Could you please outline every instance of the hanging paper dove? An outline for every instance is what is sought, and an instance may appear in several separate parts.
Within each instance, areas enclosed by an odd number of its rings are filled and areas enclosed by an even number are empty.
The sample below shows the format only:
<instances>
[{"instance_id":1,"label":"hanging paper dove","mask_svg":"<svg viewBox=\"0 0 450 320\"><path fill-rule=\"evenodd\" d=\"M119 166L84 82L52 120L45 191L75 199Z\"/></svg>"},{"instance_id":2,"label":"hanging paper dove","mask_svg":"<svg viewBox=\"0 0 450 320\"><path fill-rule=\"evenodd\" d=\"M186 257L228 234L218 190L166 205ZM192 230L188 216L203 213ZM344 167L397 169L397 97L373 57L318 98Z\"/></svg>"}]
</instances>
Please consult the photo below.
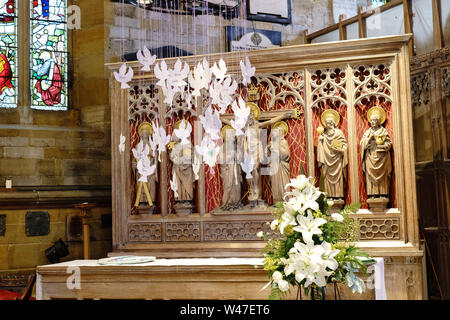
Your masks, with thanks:
<instances>
[{"instance_id":1,"label":"hanging paper dove","mask_svg":"<svg viewBox=\"0 0 450 320\"><path fill-rule=\"evenodd\" d=\"M148 49L145 45L143 49L138 51L137 53L137 57L138 61L144 66L140 69L143 71L150 71L150 66L153 65L156 60L157 56L155 55L151 55L151 53L149 49Z\"/></svg>"},{"instance_id":2,"label":"hanging paper dove","mask_svg":"<svg viewBox=\"0 0 450 320\"><path fill-rule=\"evenodd\" d=\"M175 198L178 198L178 192L177 194L178 188L177 178L174 170L173 173L172 180L170 180L170 187L171 189L174 193Z\"/></svg>"},{"instance_id":3,"label":"hanging paper dove","mask_svg":"<svg viewBox=\"0 0 450 320\"><path fill-rule=\"evenodd\" d=\"M192 130L192 128L191 124L187 121L182 121L179 126L179 128L174 130L174 134L181 140L180 144L182 145L191 143L190 142L190 138Z\"/></svg>"},{"instance_id":4,"label":"hanging paper dove","mask_svg":"<svg viewBox=\"0 0 450 320\"><path fill-rule=\"evenodd\" d=\"M151 149L153 158L154 157L155 157L158 146L157 137L156 139L155 132L152 137L149 137L149 142Z\"/></svg>"},{"instance_id":5,"label":"hanging paper dove","mask_svg":"<svg viewBox=\"0 0 450 320\"><path fill-rule=\"evenodd\" d=\"M222 83L216 80L211 84L210 89L210 96L212 99L211 103L219 106L220 108L219 113L221 114L225 113L226 109L232 102L236 92L238 86L236 81L231 79L232 78L228 76Z\"/></svg>"},{"instance_id":6,"label":"hanging paper dove","mask_svg":"<svg viewBox=\"0 0 450 320\"><path fill-rule=\"evenodd\" d=\"M188 64L184 62L184 67L182 62L179 58L174 66L174 69L170 70L170 77L172 82L176 84L179 88L184 88L187 84L188 83L184 80L188 77L190 69Z\"/></svg>"},{"instance_id":7,"label":"hanging paper dove","mask_svg":"<svg viewBox=\"0 0 450 320\"><path fill-rule=\"evenodd\" d=\"M122 135L122 134L121 132L120 138L120 142L118 148L119 148L119 152L122 153L125 151L125 147L126 137Z\"/></svg>"},{"instance_id":8,"label":"hanging paper dove","mask_svg":"<svg viewBox=\"0 0 450 320\"><path fill-rule=\"evenodd\" d=\"M135 148L132 149L132 152L134 156L137 160L140 160L146 157L149 153L149 146L147 145L146 144L144 148L144 144L142 140L140 140L140 141Z\"/></svg>"},{"instance_id":9,"label":"hanging paper dove","mask_svg":"<svg viewBox=\"0 0 450 320\"><path fill-rule=\"evenodd\" d=\"M164 88L166 87L166 80L169 76L168 68L166 63L163 59L159 64L156 64L154 68L154 72L156 77L159 81L156 84L161 87Z\"/></svg>"},{"instance_id":10,"label":"hanging paper dove","mask_svg":"<svg viewBox=\"0 0 450 320\"><path fill-rule=\"evenodd\" d=\"M220 59L218 67L216 61L211 69L212 73L215 75L216 79L220 82L225 78L227 71L227 69L225 61L222 59Z\"/></svg>"},{"instance_id":11,"label":"hanging paper dove","mask_svg":"<svg viewBox=\"0 0 450 320\"><path fill-rule=\"evenodd\" d=\"M239 97L238 102L234 101L233 101L232 105L232 109L234 113L235 117L235 120L231 120L230 122L232 127L236 130L236 136L243 135L244 133L242 130L245 126L248 120L248 119L250 112L250 108L246 106L246 104L242 97Z\"/></svg>"},{"instance_id":12,"label":"hanging paper dove","mask_svg":"<svg viewBox=\"0 0 450 320\"><path fill-rule=\"evenodd\" d=\"M244 162L241 162L241 166L242 170L246 173L246 179L252 179L252 177L251 172L252 172L254 168L255 162L251 156L247 153L246 153L244 158Z\"/></svg>"},{"instance_id":13,"label":"hanging paper dove","mask_svg":"<svg viewBox=\"0 0 450 320\"><path fill-rule=\"evenodd\" d=\"M240 65L242 73L243 81L242 83L245 85L251 83L251 76L252 78L255 74L256 68L251 66L251 65L250 61L248 57L246 57L246 62L244 65L243 61L240 61Z\"/></svg>"},{"instance_id":14,"label":"hanging paper dove","mask_svg":"<svg viewBox=\"0 0 450 320\"><path fill-rule=\"evenodd\" d=\"M119 72L114 72L115 79L119 82L121 83L121 89L126 89L131 87L127 84L132 80L134 74L133 69L130 67L127 72L127 67L126 63L123 63L119 70Z\"/></svg>"},{"instance_id":15,"label":"hanging paper dove","mask_svg":"<svg viewBox=\"0 0 450 320\"><path fill-rule=\"evenodd\" d=\"M210 138L206 137L204 137L202 141L200 146L196 145L195 148L196 152L203 156L203 162L207 164L210 168L210 170L212 174L214 173L213 168L215 167L216 163L217 157L220 151L220 147L215 144Z\"/></svg>"},{"instance_id":16,"label":"hanging paper dove","mask_svg":"<svg viewBox=\"0 0 450 320\"><path fill-rule=\"evenodd\" d=\"M199 62L192 72L189 73L189 82L190 86L195 90L192 93L193 96L196 97L200 96L201 94L200 90L208 87L210 80L211 82L211 77L209 67L208 65L206 71L204 67L205 61L207 64L207 62L204 58L204 62L203 65Z\"/></svg>"},{"instance_id":17,"label":"hanging paper dove","mask_svg":"<svg viewBox=\"0 0 450 320\"><path fill-rule=\"evenodd\" d=\"M148 181L148 176L149 176L153 175L156 169L156 163L152 166L149 159L148 156L139 160L137 164L137 168L140 175L141 175L138 181L141 182L147 183Z\"/></svg>"},{"instance_id":18,"label":"hanging paper dove","mask_svg":"<svg viewBox=\"0 0 450 320\"><path fill-rule=\"evenodd\" d=\"M197 152L194 152L194 161L192 165L193 171L195 176L195 180L197 180L199 179L199 175L198 175L201 165L201 163L197 156Z\"/></svg>"},{"instance_id":19,"label":"hanging paper dove","mask_svg":"<svg viewBox=\"0 0 450 320\"><path fill-rule=\"evenodd\" d=\"M170 135L166 135L166 132L163 126L158 128L159 132L159 141L158 145L159 157L159 161L161 161L160 159L161 153L166 151L166 146L169 142L171 137Z\"/></svg>"},{"instance_id":20,"label":"hanging paper dove","mask_svg":"<svg viewBox=\"0 0 450 320\"><path fill-rule=\"evenodd\" d=\"M205 112L204 116L200 116L199 118L206 133L210 138L214 140L216 139L220 139L220 131L222 127L222 123L219 115L216 111L215 113L210 105L208 107Z\"/></svg>"}]
</instances>

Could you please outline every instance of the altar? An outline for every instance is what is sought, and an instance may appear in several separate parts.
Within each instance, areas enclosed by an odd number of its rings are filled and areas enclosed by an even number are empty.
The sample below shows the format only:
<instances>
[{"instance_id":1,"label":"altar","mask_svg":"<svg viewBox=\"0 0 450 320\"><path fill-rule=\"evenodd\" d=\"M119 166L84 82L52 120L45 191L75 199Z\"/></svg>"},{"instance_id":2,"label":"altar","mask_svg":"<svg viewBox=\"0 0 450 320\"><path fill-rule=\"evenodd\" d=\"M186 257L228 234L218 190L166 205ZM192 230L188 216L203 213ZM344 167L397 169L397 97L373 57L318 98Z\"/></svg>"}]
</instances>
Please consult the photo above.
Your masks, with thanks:
<instances>
[{"instance_id":1,"label":"altar","mask_svg":"<svg viewBox=\"0 0 450 320\"><path fill-rule=\"evenodd\" d=\"M41 297L102 298L179 299L264 299L269 295L260 290L267 282L267 273L256 266L266 242L256 234L274 235L270 223L275 202L282 201L285 183L301 174L314 177L317 185L332 199L335 211L353 203L361 203L361 208L350 217L358 224L357 246L374 257L383 258L387 299L423 299L422 264L423 254L419 246L413 143L408 44L411 34L397 36L294 46L251 51L244 54L237 52L157 60L153 71L142 71L139 62L107 65L116 75L111 77L111 113L113 217L113 250L109 257L128 255L154 256L158 259L205 258L224 259L222 265L169 265L105 267L93 266L91 261L78 262L86 281L79 293L55 294L65 292L62 281L67 264L39 267L38 272L43 280ZM192 87L181 85L182 89L173 91L163 79L168 70L189 74L190 67L199 68L189 75ZM229 133L239 129L239 118L244 104L250 109L247 126L257 132L267 131L252 137ZM208 90L194 88L205 79L195 73L212 65L217 79ZM257 71L244 82L236 84L246 57ZM125 77L127 71L132 75L127 86L115 80ZM176 290L173 284L180 280L188 289ZM223 89L230 93L231 101L223 101ZM260 158L256 165L249 155L253 152ZM119 284L124 288L131 284L136 290L121 291ZM276 153L277 170L270 168ZM358 295L346 293L344 297L358 299ZM373 298L375 292L368 290L366 298ZM99 291L114 287L105 296ZM274 141L278 141L278 149L272 148ZM220 109L220 117L211 112ZM87 287L91 295L83 295ZM232 143L225 142L230 135Z\"/></svg>"},{"instance_id":2,"label":"altar","mask_svg":"<svg viewBox=\"0 0 450 320\"><path fill-rule=\"evenodd\" d=\"M267 287L267 276L264 270L261 258L194 258L192 259L159 259L155 261L136 265L106 266L101 264L96 260L80 260L39 267L37 271L37 279L36 296L38 300L64 299L77 300L125 299L166 300L170 299L185 300L223 299L230 300L266 300L270 291ZM342 299L381 300L386 300L386 290L384 282L384 261L381 257L376 260L381 267L375 270L372 276L373 286L363 294L353 294L343 285L339 285L339 297L334 291L334 287L327 288L328 300ZM297 294L296 290L291 290L289 298L294 300ZM78 279L73 278L77 273Z\"/></svg>"}]
</instances>

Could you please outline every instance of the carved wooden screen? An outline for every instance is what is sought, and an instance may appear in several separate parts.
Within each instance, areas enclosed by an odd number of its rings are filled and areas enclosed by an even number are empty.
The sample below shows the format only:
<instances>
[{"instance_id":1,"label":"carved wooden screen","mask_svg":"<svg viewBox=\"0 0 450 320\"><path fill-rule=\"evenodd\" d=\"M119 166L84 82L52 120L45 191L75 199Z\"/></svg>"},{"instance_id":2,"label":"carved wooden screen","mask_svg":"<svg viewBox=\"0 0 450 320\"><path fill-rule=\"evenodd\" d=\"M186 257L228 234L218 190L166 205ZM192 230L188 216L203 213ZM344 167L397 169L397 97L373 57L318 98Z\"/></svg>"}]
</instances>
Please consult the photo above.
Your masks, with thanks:
<instances>
[{"instance_id":1,"label":"carved wooden screen","mask_svg":"<svg viewBox=\"0 0 450 320\"><path fill-rule=\"evenodd\" d=\"M340 113L339 127L348 143L345 191L345 204L361 202L362 208L354 217L360 224L360 241L382 240L417 241L416 209L413 160L411 135L412 129L410 102L408 98L409 82L407 75L407 35L380 39L349 41L344 44L337 43L264 50L248 53L250 59L256 67L256 75L252 80L258 94L254 101L261 110L262 118L269 119L286 110L298 109L299 117L286 120L289 130L286 137L290 151L289 173L291 178L303 173L316 177L320 182L320 172L317 168L317 129L321 124L321 115L324 110L333 109ZM195 184L195 208L192 214L184 217L174 214L174 196L169 184L172 168L167 153L163 153L159 165L157 210L153 215L143 214L133 208L135 177L132 168L132 149L138 142L137 128L144 121L156 120L164 125L168 134L172 134L175 123L181 119L189 120L193 127L192 143L197 145L203 132L193 124L207 105L207 97L203 96L196 103L177 97L173 106L163 105L159 88L154 86L154 75L135 72L134 84L127 90L120 90L119 85L112 80L112 119L113 168L114 246L116 251L133 251L148 250L161 256L259 256L264 243L255 235L259 231L271 232L267 223L271 218L271 209L249 212L240 210L212 215L213 210L221 206L223 191L219 164L212 168L204 165ZM387 208L380 212L373 211L367 204L359 145L363 134L368 128L367 111L375 105L384 109L387 121L383 124L392 140L392 173ZM267 176L262 181L263 198L268 206L273 205L271 181ZM234 53L221 55L227 62L230 74L237 74L239 67ZM125 159L118 151L120 133L126 136ZM249 100L247 88L240 86L235 94ZM182 58L192 66L200 57ZM176 59L168 59L169 68ZM230 107L225 116L232 117ZM130 63L131 67L138 69L138 64ZM209 56L210 62L219 57Z\"/></svg>"}]
</instances>

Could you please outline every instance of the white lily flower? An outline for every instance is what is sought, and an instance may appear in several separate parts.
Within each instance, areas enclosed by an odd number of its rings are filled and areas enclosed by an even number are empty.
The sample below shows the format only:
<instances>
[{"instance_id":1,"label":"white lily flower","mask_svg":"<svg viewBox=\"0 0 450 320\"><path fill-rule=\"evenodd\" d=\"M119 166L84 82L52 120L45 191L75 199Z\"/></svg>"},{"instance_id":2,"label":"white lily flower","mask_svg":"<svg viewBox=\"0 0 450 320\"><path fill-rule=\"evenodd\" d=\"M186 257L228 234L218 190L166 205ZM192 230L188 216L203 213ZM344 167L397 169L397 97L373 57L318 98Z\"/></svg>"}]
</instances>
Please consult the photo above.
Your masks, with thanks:
<instances>
[{"instance_id":1,"label":"white lily flower","mask_svg":"<svg viewBox=\"0 0 450 320\"><path fill-rule=\"evenodd\" d=\"M279 223L278 219L276 219L272 221L270 226L271 230L275 230L276 228L279 224Z\"/></svg>"},{"instance_id":2,"label":"white lily flower","mask_svg":"<svg viewBox=\"0 0 450 320\"><path fill-rule=\"evenodd\" d=\"M297 223L293 214L288 213L290 212L285 212L282 216L282 221L281 221L279 229L280 229L280 233L283 234L286 227L290 225L294 226L298 224Z\"/></svg>"},{"instance_id":3,"label":"white lily flower","mask_svg":"<svg viewBox=\"0 0 450 320\"><path fill-rule=\"evenodd\" d=\"M284 292L288 291L289 289L289 284L288 282L284 280L280 280L277 284L278 284L279 289Z\"/></svg>"},{"instance_id":4,"label":"white lily flower","mask_svg":"<svg viewBox=\"0 0 450 320\"><path fill-rule=\"evenodd\" d=\"M297 218L298 226L294 227L293 230L302 233L302 236L305 243L309 243L313 242L312 237L314 235L318 235L322 234L322 230L318 228L327 222L324 218L314 218L310 212L308 212L308 216L298 215Z\"/></svg>"},{"instance_id":5,"label":"white lily flower","mask_svg":"<svg viewBox=\"0 0 450 320\"><path fill-rule=\"evenodd\" d=\"M272 274L272 277L273 281L277 283L282 280L283 280L283 277L281 273L282 272L276 271Z\"/></svg>"},{"instance_id":6,"label":"white lily flower","mask_svg":"<svg viewBox=\"0 0 450 320\"><path fill-rule=\"evenodd\" d=\"M256 237L263 238L264 236L264 235L263 231L259 231L256 235L258 236Z\"/></svg>"},{"instance_id":7,"label":"white lily flower","mask_svg":"<svg viewBox=\"0 0 450 320\"><path fill-rule=\"evenodd\" d=\"M290 188L288 187L293 187L294 189L303 190L310 182L308 178L304 175L301 175L296 178L292 179L291 178L290 184L289 182L286 186L286 189Z\"/></svg>"}]
</instances>

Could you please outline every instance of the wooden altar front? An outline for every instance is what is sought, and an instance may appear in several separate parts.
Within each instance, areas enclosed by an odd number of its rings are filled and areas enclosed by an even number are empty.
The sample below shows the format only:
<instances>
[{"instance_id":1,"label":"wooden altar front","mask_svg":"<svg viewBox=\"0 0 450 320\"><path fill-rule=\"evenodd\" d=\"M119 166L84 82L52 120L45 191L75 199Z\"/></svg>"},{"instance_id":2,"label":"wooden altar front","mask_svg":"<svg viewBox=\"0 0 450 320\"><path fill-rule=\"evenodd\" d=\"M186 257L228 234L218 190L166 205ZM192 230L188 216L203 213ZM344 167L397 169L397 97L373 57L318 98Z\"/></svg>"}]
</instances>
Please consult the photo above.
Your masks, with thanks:
<instances>
[{"instance_id":1,"label":"wooden altar front","mask_svg":"<svg viewBox=\"0 0 450 320\"><path fill-rule=\"evenodd\" d=\"M252 88L239 87L237 94L248 94L248 90L255 89L255 102L262 111L261 119L268 119L281 112L292 109L300 110L298 117L287 120L289 131L286 137L290 150L290 178L303 173L320 179L316 151L320 115L324 110L333 109L339 113L342 120L339 125L348 143L347 181L345 187L345 204L361 203L362 207L353 217L359 224L359 246L375 257L385 257L388 299L422 299L422 252L419 247L412 122L408 45L411 35L396 36L306 45L251 51L246 53L256 70ZM135 208L136 186L131 151L138 142L138 127L142 122L155 120L164 125L168 134L172 134L175 123L183 118L194 123L206 108L204 96L193 102L180 96L175 98L176 103L171 106L163 103L162 94L153 73L140 71L139 63L130 61L127 65L135 70L130 89L120 89L120 84L111 77L113 224L113 252L109 255L152 255L158 258L235 257L260 257L265 243L255 235L258 231L271 232L267 222L271 220L270 210L237 210L214 214L221 203L220 164L212 169L203 164L198 179L195 183L195 211L186 217L174 214L174 196L169 186L171 165L167 152L162 153L158 171L156 209L153 213ZM365 130L370 127L366 119L368 108L381 105L387 116L385 127L391 137L393 146L391 151L393 171L387 209L375 210L368 206L359 143ZM211 64L221 58L227 63L228 73L232 75L240 72L239 61L244 59L244 53L223 53L205 56ZM263 177L263 199L269 205L273 204L270 179ZM202 60L204 56L180 58L192 67ZM194 126L193 139L196 145L201 141L201 128ZM124 153L119 150L121 134L126 138ZM165 59L170 69L176 59ZM109 69L118 70L121 64L111 64Z\"/></svg>"}]
</instances>

